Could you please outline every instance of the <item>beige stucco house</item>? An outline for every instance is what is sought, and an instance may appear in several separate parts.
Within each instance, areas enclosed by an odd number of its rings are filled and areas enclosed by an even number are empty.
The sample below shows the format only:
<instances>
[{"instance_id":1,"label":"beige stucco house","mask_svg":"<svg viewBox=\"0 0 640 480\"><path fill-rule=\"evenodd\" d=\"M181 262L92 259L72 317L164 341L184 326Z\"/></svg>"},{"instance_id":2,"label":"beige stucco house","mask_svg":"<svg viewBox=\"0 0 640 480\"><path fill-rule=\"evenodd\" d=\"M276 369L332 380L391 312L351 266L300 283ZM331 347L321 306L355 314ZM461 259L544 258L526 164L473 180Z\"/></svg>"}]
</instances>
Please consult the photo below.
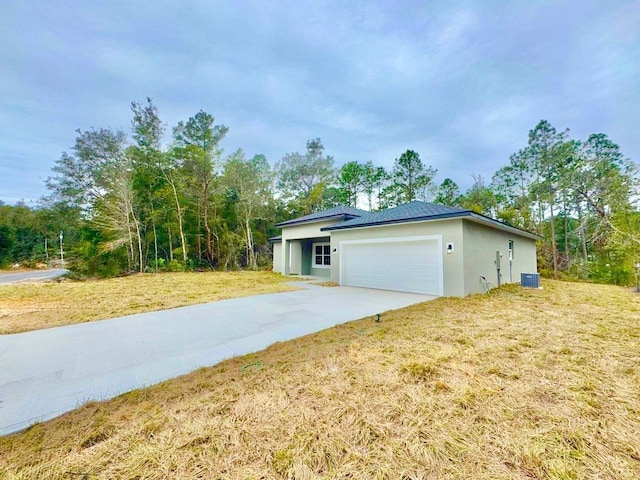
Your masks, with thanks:
<instances>
[{"instance_id":1,"label":"beige stucco house","mask_svg":"<svg viewBox=\"0 0 640 480\"><path fill-rule=\"evenodd\" d=\"M520 274L537 272L536 253L536 241L539 236L465 209L416 201L378 212L369 212L349 207L338 207L280 223L283 235L272 238L274 272L322 277L342 285L411 292L439 296L463 296L484 291L499 284L520 282Z\"/></svg>"}]
</instances>

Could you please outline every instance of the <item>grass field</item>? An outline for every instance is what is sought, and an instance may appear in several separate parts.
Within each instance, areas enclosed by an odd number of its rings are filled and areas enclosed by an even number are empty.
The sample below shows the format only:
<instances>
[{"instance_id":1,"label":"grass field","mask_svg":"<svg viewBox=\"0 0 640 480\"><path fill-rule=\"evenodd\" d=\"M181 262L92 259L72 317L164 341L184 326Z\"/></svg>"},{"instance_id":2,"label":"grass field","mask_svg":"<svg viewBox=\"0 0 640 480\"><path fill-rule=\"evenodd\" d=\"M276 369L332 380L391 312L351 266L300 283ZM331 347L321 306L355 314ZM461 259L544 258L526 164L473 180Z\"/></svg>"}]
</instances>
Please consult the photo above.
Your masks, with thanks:
<instances>
[{"instance_id":1,"label":"grass field","mask_svg":"<svg viewBox=\"0 0 640 480\"><path fill-rule=\"evenodd\" d=\"M105 402L90 404L54 420L0 440L0 479L61 479L65 478L108 479L314 479L612 479L640 479L640 296L619 287L545 281L543 291L506 287L486 295L459 299L440 299L382 315L381 324L367 318L292 341Z\"/></svg>"},{"instance_id":2,"label":"grass field","mask_svg":"<svg viewBox=\"0 0 640 480\"><path fill-rule=\"evenodd\" d=\"M268 272L205 272L148 274L100 280L20 283L11 285L0 285L0 334L16 333L51 327L98 320L132 314L245 296L295 290L284 283L293 279Z\"/></svg>"}]
</instances>

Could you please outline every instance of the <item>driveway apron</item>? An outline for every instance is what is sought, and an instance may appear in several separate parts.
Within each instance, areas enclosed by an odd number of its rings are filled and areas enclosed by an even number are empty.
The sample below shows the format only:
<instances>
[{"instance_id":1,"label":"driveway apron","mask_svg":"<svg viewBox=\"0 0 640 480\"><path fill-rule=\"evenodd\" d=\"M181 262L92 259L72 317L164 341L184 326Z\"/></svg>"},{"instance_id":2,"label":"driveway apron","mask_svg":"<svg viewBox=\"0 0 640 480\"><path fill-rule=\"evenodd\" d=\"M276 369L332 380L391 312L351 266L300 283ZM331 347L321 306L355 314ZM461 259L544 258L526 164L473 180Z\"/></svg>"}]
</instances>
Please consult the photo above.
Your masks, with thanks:
<instances>
[{"instance_id":1,"label":"driveway apron","mask_svg":"<svg viewBox=\"0 0 640 480\"><path fill-rule=\"evenodd\" d=\"M21 430L36 422L50 419L92 400L102 400L190 372L200 367L213 365L228 358L261 350L276 342L289 340L356 319L430 300L435 297L414 294L348 287L324 287L300 283L304 290L234 299L24 333L0 336L0 436Z\"/></svg>"}]
</instances>

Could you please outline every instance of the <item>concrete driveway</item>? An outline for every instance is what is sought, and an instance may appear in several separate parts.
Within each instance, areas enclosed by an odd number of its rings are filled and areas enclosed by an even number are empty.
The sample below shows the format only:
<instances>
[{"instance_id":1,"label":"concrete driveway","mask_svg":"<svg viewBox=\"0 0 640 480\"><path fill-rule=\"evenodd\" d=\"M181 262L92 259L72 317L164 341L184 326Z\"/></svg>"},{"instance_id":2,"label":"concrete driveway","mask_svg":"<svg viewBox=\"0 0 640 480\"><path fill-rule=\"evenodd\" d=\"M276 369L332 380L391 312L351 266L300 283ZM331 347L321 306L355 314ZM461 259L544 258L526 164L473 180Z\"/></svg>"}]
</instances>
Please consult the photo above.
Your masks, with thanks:
<instances>
[{"instance_id":1,"label":"concrete driveway","mask_svg":"<svg viewBox=\"0 0 640 480\"><path fill-rule=\"evenodd\" d=\"M68 270L62 269L51 269L47 270L36 270L23 272L9 273L0 273L0 285L13 283L30 280L43 280L56 278L64 275L68 273Z\"/></svg>"},{"instance_id":2,"label":"concrete driveway","mask_svg":"<svg viewBox=\"0 0 640 480\"><path fill-rule=\"evenodd\" d=\"M131 390L156 383L232 357L258 351L276 342L292 339L359 318L433 299L429 296L349 287L324 287L305 284L304 290L235 299L31 332L0 336L0 434L5 435L25 428L35 422L50 419L91 400L107 399Z\"/></svg>"}]
</instances>

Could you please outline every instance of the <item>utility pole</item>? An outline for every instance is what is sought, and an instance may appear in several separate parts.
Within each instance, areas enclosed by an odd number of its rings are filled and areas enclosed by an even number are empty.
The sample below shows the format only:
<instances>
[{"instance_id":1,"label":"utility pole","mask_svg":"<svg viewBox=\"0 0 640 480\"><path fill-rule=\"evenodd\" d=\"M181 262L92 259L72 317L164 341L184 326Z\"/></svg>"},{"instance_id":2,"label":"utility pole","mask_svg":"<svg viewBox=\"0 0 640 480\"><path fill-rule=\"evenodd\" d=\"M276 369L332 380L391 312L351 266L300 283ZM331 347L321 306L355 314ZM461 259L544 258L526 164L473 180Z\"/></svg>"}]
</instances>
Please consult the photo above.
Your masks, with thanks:
<instances>
[{"instance_id":1,"label":"utility pole","mask_svg":"<svg viewBox=\"0 0 640 480\"><path fill-rule=\"evenodd\" d=\"M64 267L64 259L63 240L63 231L61 230L59 235L60 245L60 254L62 267Z\"/></svg>"},{"instance_id":2,"label":"utility pole","mask_svg":"<svg viewBox=\"0 0 640 480\"><path fill-rule=\"evenodd\" d=\"M44 239L45 261L48 267L48 259L49 261L48 252L48 241L46 237Z\"/></svg>"}]
</instances>

